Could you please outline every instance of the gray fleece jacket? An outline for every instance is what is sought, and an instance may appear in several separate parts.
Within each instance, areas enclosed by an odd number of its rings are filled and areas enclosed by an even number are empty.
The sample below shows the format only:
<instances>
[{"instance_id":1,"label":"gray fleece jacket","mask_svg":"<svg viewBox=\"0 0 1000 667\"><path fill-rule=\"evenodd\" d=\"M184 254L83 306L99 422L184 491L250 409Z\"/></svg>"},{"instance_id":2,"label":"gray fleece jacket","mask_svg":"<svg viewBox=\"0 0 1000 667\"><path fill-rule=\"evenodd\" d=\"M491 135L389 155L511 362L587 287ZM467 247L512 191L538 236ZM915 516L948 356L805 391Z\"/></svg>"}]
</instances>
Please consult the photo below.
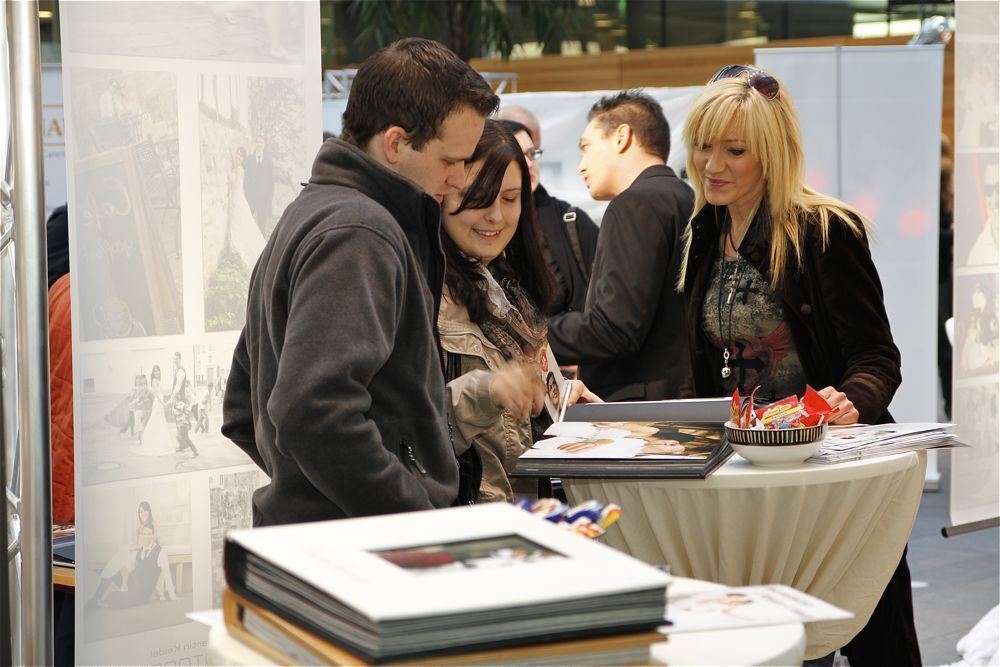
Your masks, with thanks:
<instances>
[{"instance_id":1,"label":"gray fleece jacket","mask_svg":"<svg viewBox=\"0 0 1000 667\"><path fill-rule=\"evenodd\" d=\"M458 490L458 468L448 432L443 369L436 339L436 324L444 273L444 257L440 243L440 209L435 200L352 145L334 138L325 142L317 156L310 181L283 214L254 269L249 292L246 323L235 350L223 405L223 434L243 449L272 479L254 494L254 525L268 525L438 508L452 505Z\"/></svg>"}]
</instances>

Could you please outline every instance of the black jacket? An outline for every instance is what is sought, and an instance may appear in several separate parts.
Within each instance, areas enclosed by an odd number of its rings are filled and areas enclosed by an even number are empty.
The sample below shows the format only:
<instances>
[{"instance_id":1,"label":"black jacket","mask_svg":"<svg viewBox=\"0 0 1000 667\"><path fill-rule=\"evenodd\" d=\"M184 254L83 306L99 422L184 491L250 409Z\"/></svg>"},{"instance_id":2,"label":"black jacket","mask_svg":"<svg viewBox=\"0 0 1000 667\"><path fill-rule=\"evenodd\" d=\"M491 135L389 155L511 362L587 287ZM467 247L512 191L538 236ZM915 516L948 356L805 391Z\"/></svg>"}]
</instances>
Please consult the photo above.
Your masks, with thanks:
<instances>
[{"instance_id":1,"label":"black jacket","mask_svg":"<svg viewBox=\"0 0 1000 667\"><path fill-rule=\"evenodd\" d=\"M557 293L546 314L556 315L570 310L581 311L585 308L587 292L595 256L599 231L598 227L585 212L560 199L551 196L540 184L533 195L546 251L546 259L556 281Z\"/></svg>"},{"instance_id":2,"label":"black jacket","mask_svg":"<svg viewBox=\"0 0 1000 667\"><path fill-rule=\"evenodd\" d=\"M247 321L234 354L224 401L223 433L248 453L272 480L253 495L255 526L447 507L455 500L458 486L457 464L448 433L442 359L437 349L435 329L444 271L439 205L407 180L381 166L356 147L339 140L327 140L318 153L310 181L280 219L252 274L247 309Z\"/></svg>"},{"instance_id":3,"label":"black jacket","mask_svg":"<svg viewBox=\"0 0 1000 667\"><path fill-rule=\"evenodd\" d=\"M791 262L777 293L784 303L786 316L809 384L818 389L832 385L846 394L858 410L862 423L881 423L892 420L886 409L901 381L899 351L894 343L884 304L882 286L865 238L860 238L834 217L830 222L828 245L824 249L817 224L805 224L802 268L798 271ZM718 261L720 233L724 209L707 205L691 222L692 241L685 279L685 290L692 364L698 396L703 397L721 396L720 378L721 357L704 337L700 315L713 265ZM770 219L761 211L752 223L739 248L740 255L770 280Z\"/></svg>"},{"instance_id":4,"label":"black jacket","mask_svg":"<svg viewBox=\"0 0 1000 667\"><path fill-rule=\"evenodd\" d=\"M549 340L560 363L580 363L580 376L590 389L607 400L653 400L693 396L683 296L676 291L682 251L682 234L693 207L693 191L667 166L653 166L644 170L629 187L611 201L602 221L585 311L569 312L549 319Z\"/></svg>"}]
</instances>

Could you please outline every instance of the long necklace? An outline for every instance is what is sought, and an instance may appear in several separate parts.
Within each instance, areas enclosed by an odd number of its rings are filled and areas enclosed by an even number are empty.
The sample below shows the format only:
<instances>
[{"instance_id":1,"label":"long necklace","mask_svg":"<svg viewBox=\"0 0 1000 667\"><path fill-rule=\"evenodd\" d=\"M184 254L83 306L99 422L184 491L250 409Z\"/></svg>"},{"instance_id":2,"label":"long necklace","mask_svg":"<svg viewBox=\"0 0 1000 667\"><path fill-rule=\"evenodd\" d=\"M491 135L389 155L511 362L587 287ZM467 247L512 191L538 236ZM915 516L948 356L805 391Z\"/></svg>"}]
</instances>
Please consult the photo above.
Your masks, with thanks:
<instances>
[{"instance_id":1,"label":"long necklace","mask_svg":"<svg viewBox=\"0 0 1000 667\"><path fill-rule=\"evenodd\" d=\"M719 276L720 276L717 308L719 335L723 345L723 366L720 373L722 379L727 379L733 374L729 366L729 361L731 357L729 350L729 341L733 339L732 331L733 323L734 298L739 282L740 272L742 268L741 258L732 237L732 221L729 217L724 239L723 249L720 255ZM728 336L724 335L722 317L722 295L728 280L729 293L726 299L726 305L728 309ZM726 244L732 246L736 254L732 276L727 276L725 257L726 253Z\"/></svg>"},{"instance_id":2,"label":"long necklace","mask_svg":"<svg viewBox=\"0 0 1000 667\"><path fill-rule=\"evenodd\" d=\"M731 357L729 350L729 343L732 339L734 300L739 281L742 264L738 256L734 263L734 269L732 275L727 275L724 253L720 259L719 276L720 274L718 301L718 314L719 336L722 341L723 351L722 357L723 365L720 374L723 379L727 379L733 374L729 366L729 361ZM728 309L728 336L724 334L723 323L723 293L728 285L729 291L725 301Z\"/></svg>"}]
</instances>

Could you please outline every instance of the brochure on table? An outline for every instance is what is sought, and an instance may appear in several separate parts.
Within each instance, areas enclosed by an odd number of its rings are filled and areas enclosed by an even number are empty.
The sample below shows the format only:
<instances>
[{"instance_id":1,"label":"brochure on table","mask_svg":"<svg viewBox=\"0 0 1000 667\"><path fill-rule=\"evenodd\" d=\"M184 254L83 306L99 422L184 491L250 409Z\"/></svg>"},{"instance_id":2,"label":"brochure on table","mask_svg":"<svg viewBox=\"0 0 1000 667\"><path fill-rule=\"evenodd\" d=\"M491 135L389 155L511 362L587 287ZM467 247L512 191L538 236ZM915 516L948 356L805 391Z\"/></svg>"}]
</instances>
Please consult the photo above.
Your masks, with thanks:
<instances>
[{"instance_id":1,"label":"brochure on table","mask_svg":"<svg viewBox=\"0 0 1000 667\"><path fill-rule=\"evenodd\" d=\"M944 447L967 447L964 443L958 442L953 432L954 424L932 423L890 423L878 425L830 426L819 451L808 461L815 463L834 463L893 454L901 452Z\"/></svg>"},{"instance_id":2,"label":"brochure on table","mask_svg":"<svg viewBox=\"0 0 1000 667\"><path fill-rule=\"evenodd\" d=\"M853 617L851 613L798 590L784 585L763 585L730 588L669 597L666 617L671 624L660 628L661 632L669 634L759 626L847 619Z\"/></svg>"}]
</instances>

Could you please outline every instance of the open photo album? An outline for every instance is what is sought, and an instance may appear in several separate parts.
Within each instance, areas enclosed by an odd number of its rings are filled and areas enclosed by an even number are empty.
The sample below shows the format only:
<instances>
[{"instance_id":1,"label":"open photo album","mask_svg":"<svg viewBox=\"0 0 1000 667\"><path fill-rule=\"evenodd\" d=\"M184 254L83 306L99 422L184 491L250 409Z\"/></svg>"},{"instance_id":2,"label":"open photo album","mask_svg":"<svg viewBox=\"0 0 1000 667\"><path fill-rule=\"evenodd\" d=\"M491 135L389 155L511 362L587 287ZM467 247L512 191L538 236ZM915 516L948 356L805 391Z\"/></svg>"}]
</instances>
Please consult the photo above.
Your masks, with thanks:
<instances>
[{"instance_id":1,"label":"open photo album","mask_svg":"<svg viewBox=\"0 0 1000 667\"><path fill-rule=\"evenodd\" d=\"M729 399L710 399L579 405L567 410L565 420L552 424L541 439L519 457L514 476L533 477L548 476L566 478L692 477L704 478L725 461L733 452L726 442L723 424L729 413Z\"/></svg>"}]
</instances>

